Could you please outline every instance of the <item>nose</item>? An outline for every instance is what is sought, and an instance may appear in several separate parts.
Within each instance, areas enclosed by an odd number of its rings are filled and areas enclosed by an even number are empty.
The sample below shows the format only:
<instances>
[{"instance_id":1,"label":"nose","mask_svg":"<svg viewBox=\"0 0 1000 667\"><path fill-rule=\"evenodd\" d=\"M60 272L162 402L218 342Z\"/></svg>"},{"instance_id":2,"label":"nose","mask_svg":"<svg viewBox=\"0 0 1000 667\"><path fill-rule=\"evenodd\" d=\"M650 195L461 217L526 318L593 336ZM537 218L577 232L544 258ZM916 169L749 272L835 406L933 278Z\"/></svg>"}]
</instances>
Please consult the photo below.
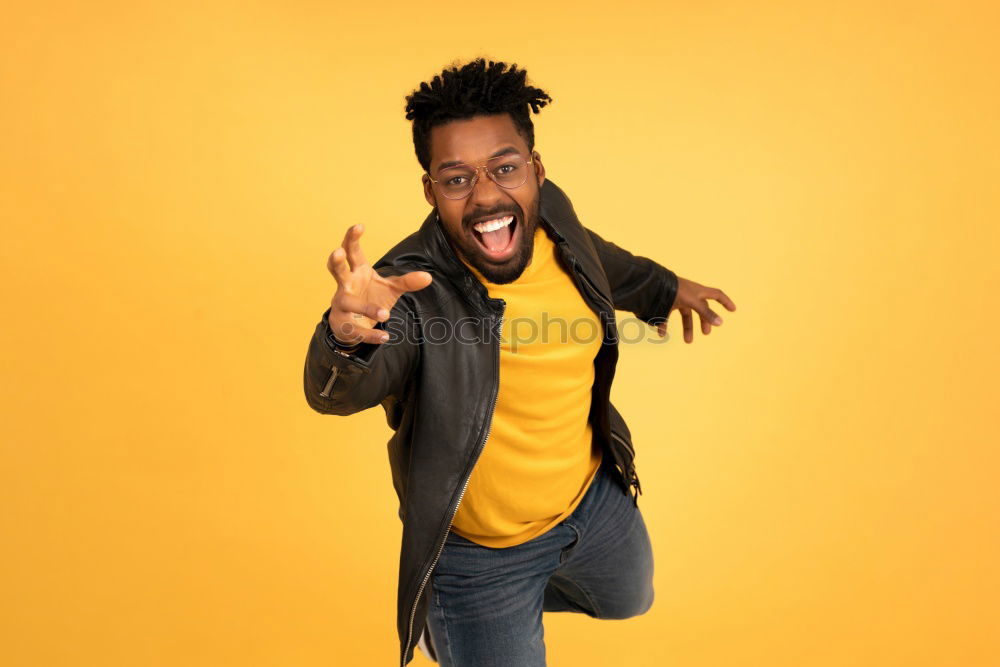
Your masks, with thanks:
<instances>
[{"instance_id":1,"label":"nose","mask_svg":"<svg viewBox=\"0 0 1000 667\"><path fill-rule=\"evenodd\" d=\"M477 174L477 178L473 186L473 190L469 196L470 204L477 209L487 209L496 204L503 196L500 186L496 184L487 172L485 168L480 168Z\"/></svg>"}]
</instances>

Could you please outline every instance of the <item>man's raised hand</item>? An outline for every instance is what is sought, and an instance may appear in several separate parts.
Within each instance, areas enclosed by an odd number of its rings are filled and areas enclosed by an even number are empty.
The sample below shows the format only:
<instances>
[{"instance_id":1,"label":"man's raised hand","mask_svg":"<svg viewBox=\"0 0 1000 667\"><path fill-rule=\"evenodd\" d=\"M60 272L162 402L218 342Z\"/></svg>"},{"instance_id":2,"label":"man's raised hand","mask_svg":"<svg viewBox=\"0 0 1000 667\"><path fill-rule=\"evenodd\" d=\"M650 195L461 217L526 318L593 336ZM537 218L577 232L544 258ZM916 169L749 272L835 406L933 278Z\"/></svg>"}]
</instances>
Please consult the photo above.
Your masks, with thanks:
<instances>
[{"instance_id":1,"label":"man's raised hand","mask_svg":"<svg viewBox=\"0 0 1000 667\"><path fill-rule=\"evenodd\" d=\"M359 240L363 232L363 226L359 224L349 228L341 246L334 250L328 258L327 267L337 282L337 289L331 301L331 307L328 321L332 332L337 341L348 347L362 342L383 343L390 337L387 332L373 328L376 322L385 322L389 317L389 311L403 293L421 289L431 284L432 276L426 271L414 271L399 276L383 277L368 264L362 251Z\"/></svg>"},{"instance_id":2,"label":"man's raised hand","mask_svg":"<svg viewBox=\"0 0 1000 667\"><path fill-rule=\"evenodd\" d=\"M680 310L683 324L683 337L686 343L692 343L694 339L693 312L697 313L700 318L702 334L707 335L711 332L713 326L722 326L722 318L710 308L708 298L721 303L728 311L735 311L736 305L722 290L705 286L678 276L678 290L673 304L670 310ZM666 335L666 322L662 322L657 325L658 332L661 338Z\"/></svg>"}]
</instances>

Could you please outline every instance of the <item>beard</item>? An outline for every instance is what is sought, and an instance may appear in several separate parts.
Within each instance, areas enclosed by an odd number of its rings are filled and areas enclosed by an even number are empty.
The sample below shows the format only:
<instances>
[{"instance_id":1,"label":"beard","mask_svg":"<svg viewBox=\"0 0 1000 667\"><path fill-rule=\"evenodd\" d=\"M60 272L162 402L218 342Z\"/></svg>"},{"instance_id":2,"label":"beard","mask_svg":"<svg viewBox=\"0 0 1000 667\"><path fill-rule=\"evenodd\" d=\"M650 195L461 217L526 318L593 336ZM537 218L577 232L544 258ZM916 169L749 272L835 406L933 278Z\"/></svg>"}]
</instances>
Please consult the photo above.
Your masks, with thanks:
<instances>
[{"instance_id":1,"label":"beard","mask_svg":"<svg viewBox=\"0 0 1000 667\"><path fill-rule=\"evenodd\" d=\"M539 207L540 197L536 195L526 213L517 202L512 202L488 211L476 211L463 217L461 230L454 234L442 223L442 227L454 251L473 267L488 281L495 284L507 284L519 278L531 260L533 253L535 232L539 223ZM517 244L512 256L501 262L497 262L488 256L476 238L472 225L474 220L488 217L501 216L506 214L514 215L512 234L516 237L511 240Z\"/></svg>"}]
</instances>

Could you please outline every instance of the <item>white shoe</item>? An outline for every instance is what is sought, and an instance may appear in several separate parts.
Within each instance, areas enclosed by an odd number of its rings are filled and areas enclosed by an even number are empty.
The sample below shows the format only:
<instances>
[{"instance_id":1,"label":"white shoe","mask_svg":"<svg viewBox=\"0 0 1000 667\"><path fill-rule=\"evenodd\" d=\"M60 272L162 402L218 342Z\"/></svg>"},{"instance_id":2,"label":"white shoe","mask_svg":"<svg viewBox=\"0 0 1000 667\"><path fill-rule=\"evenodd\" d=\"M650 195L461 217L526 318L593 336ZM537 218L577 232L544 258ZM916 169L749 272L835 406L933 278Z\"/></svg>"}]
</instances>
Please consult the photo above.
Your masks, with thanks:
<instances>
[{"instance_id":1,"label":"white shoe","mask_svg":"<svg viewBox=\"0 0 1000 667\"><path fill-rule=\"evenodd\" d=\"M426 623L425 626L418 641L417 646L426 657L434 663L438 663L433 643Z\"/></svg>"}]
</instances>

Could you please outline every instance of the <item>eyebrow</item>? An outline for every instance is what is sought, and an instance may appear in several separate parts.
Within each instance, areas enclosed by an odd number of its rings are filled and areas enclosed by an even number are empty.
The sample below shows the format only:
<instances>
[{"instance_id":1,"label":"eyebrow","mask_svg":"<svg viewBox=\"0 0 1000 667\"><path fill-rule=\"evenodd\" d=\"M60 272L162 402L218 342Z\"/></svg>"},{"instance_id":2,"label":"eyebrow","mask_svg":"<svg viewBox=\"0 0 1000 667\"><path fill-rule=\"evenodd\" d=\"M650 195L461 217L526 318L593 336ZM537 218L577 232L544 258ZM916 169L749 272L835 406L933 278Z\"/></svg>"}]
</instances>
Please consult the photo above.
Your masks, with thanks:
<instances>
[{"instance_id":1,"label":"eyebrow","mask_svg":"<svg viewBox=\"0 0 1000 667\"><path fill-rule=\"evenodd\" d=\"M516 154L520 152L517 148L511 145L509 145L496 151L489 159L491 159L505 155L512 154ZM468 164L460 161L448 161L440 164L436 170L439 174L442 170L461 165Z\"/></svg>"}]
</instances>

